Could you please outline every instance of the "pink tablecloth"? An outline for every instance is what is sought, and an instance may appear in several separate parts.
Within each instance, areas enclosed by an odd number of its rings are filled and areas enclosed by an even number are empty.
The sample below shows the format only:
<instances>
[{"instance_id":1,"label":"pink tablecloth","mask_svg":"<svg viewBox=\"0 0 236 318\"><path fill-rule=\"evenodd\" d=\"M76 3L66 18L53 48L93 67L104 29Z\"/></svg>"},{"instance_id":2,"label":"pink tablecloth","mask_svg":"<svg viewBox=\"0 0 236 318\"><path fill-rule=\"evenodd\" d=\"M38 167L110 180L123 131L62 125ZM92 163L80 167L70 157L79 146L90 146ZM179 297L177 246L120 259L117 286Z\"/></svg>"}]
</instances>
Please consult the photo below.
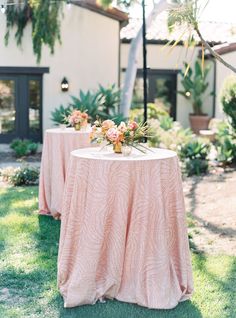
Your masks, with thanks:
<instances>
[{"instance_id":1,"label":"pink tablecloth","mask_svg":"<svg viewBox=\"0 0 236 318\"><path fill-rule=\"evenodd\" d=\"M101 152L96 148L78 150L71 153L70 162L64 195L58 262L58 285L64 300L64 307L71 307L84 304L92 304L101 297L115 298L122 301L134 303L151 308L174 308L179 302L189 298L193 290L192 274L187 234L185 222L185 214L180 171L176 154L171 151L158 149L153 153L145 155L136 152L130 157L124 157L119 154Z\"/></svg>"},{"instance_id":2,"label":"pink tablecloth","mask_svg":"<svg viewBox=\"0 0 236 318\"><path fill-rule=\"evenodd\" d=\"M39 187L39 214L51 214L54 216L61 212L62 206L62 202L67 166L69 162L70 152L79 148L90 147L89 131L84 132L80 131L76 131L72 128L62 129L58 128L46 130L44 139L42 156Z\"/></svg>"}]
</instances>

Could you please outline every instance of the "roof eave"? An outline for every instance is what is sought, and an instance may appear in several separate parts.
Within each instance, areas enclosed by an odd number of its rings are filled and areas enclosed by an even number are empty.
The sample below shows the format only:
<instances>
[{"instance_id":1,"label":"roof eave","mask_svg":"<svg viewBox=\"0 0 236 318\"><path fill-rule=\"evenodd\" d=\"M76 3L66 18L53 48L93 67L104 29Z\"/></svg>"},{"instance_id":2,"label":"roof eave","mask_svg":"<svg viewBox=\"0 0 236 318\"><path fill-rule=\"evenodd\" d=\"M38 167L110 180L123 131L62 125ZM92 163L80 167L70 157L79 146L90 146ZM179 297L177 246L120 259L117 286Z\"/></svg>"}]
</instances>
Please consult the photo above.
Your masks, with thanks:
<instances>
[{"instance_id":1,"label":"roof eave","mask_svg":"<svg viewBox=\"0 0 236 318\"><path fill-rule=\"evenodd\" d=\"M118 9L113 7L111 8L105 9L100 5L95 2L90 1L78 0L72 0L71 3L77 6L88 9L89 10L98 13L102 15L118 21L122 23L127 23L128 21L128 15L122 11Z\"/></svg>"}]
</instances>

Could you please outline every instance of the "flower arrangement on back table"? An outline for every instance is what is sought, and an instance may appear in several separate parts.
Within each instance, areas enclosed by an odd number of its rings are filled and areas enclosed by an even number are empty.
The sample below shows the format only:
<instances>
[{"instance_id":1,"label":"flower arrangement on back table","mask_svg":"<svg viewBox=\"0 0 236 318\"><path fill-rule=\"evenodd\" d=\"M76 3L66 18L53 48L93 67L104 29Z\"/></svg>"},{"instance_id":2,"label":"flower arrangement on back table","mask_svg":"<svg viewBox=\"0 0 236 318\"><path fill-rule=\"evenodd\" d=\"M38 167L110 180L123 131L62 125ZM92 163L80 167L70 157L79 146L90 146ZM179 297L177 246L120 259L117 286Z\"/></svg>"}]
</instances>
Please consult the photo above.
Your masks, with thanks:
<instances>
[{"instance_id":1,"label":"flower arrangement on back table","mask_svg":"<svg viewBox=\"0 0 236 318\"><path fill-rule=\"evenodd\" d=\"M114 152L118 153L122 153L122 146L129 147L133 147L145 153L148 148L144 146L140 143L144 138L148 138L149 128L146 124L140 124L134 121L129 121L128 123L122 122L117 126L114 121L110 120L101 121L97 119L92 127L91 138L91 142L103 143L101 142L106 141L108 146L109 144L113 145ZM132 148L131 149L129 152L131 152Z\"/></svg>"},{"instance_id":2,"label":"flower arrangement on back table","mask_svg":"<svg viewBox=\"0 0 236 318\"><path fill-rule=\"evenodd\" d=\"M67 118L68 123L73 127L76 129L74 130L79 130L82 128L80 127L85 127L87 126L88 118L88 114L85 112L81 112L80 110L74 109L73 109L71 113Z\"/></svg>"}]
</instances>

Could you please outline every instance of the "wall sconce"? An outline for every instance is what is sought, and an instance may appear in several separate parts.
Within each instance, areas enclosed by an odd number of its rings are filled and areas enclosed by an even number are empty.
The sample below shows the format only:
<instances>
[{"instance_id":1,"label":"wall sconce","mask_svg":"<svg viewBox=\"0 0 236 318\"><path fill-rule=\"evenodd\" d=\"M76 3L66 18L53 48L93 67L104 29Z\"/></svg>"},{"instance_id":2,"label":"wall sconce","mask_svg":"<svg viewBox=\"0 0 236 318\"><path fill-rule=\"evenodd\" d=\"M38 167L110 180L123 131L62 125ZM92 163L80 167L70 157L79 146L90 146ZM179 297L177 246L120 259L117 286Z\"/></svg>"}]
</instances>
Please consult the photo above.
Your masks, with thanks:
<instances>
[{"instance_id":1,"label":"wall sconce","mask_svg":"<svg viewBox=\"0 0 236 318\"><path fill-rule=\"evenodd\" d=\"M6 10L5 6L3 5L1 5L1 12L4 14Z\"/></svg>"},{"instance_id":2,"label":"wall sconce","mask_svg":"<svg viewBox=\"0 0 236 318\"><path fill-rule=\"evenodd\" d=\"M64 77L61 83L61 91L63 92L67 92L69 89L69 84L67 79L65 78L67 77Z\"/></svg>"}]
</instances>

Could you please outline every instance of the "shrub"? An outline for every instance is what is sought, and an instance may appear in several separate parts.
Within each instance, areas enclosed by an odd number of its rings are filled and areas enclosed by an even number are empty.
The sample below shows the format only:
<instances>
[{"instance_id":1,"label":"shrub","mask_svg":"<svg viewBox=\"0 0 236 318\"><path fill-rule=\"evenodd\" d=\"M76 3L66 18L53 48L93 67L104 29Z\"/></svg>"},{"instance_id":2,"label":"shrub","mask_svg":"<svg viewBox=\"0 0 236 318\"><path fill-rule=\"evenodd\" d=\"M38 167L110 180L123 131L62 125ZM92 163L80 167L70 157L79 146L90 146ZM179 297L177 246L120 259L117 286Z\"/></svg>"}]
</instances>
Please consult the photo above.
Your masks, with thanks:
<instances>
[{"instance_id":1,"label":"shrub","mask_svg":"<svg viewBox=\"0 0 236 318\"><path fill-rule=\"evenodd\" d=\"M164 129L163 128L163 122L161 128L161 123L162 122L155 119L149 121L149 124L151 128L151 133L153 137L149 139L149 145L153 147L157 147L169 149L174 151L179 152L181 146L191 141L193 137L193 132L189 129L185 129L177 122L175 122L171 121L171 128L166 130ZM168 126L164 126L166 129L167 127Z\"/></svg>"},{"instance_id":2,"label":"shrub","mask_svg":"<svg viewBox=\"0 0 236 318\"><path fill-rule=\"evenodd\" d=\"M182 146L179 153L180 157L184 164L184 169L186 173L188 176L195 175L199 175L202 173L206 173L208 170L208 162L207 158L209 154L210 150L210 144L206 142L199 138L199 139L194 140Z\"/></svg>"},{"instance_id":3,"label":"shrub","mask_svg":"<svg viewBox=\"0 0 236 318\"><path fill-rule=\"evenodd\" d=\"M159 119L162 117L170 117L168 112L163 108L165 107L152 103L148 103L147 106L147 114L148 120L151 119ZM130 110L130 118L133 120L140 122L144 121L143 120L144 111L143 108L134 108Z\"/></svg>"},{"instance_id":4,"label":"shrub","mask_svg":"<svg viewBox=\"0 0 236 318\"><path fill-rule=\"evenodd\" d=\"M219 122L217 126L216 138L216 142L217 158L216 156L217 161L224 165L230 164L236 162L236 139L233 131L231 125L228 124L230 123L224 122Z\"/></svg>"},{"instance_id":5,"label":"shrub","mask_svg":"<svg viewBox=\"0 0 236 318\"><path fill-rule=\"evenodd\" d=\"M235 131L236 129L236 76L229 76L231 77L227 78L224 84L221 95L221 100L223 107L223 109L225 113L229 118L231 124Z\"/></svg>"},{"instance_id":6,"label":"shrub","mask_svg":"<svg viewBox=\"0 0 236 318\"><path fill-rule=\"evenodd\" d=\"M1 171L1 175L3 178L3 180L15 186L30 185L34 185L38 184L39 174L39 169L33 167L25 166L21 166L23 167L15 168L7 168Z\"/></svg>"},{"instance_id":7,"label":"shrub","mask_svg":"<svg viewBox=\"0 0 236 318\"><path fill-rule=\"evenodd\" d=\"M160 123L160 127L166 131L167 131L173 128L173 118L172 118L168 116L163 116L159 119Z\"/></svg>"},{"instance_id":8,"label":"shrub","mask_svg":"<svg viewBox=\"0 0 236 318\"><path fill-rule=\"evenodd\" d=\"M38 147L38 143L35 143L30 140L24 139L25 140L18 139L14 139L10 145L11 149L13 149L17 158L29 155L34 154L37 152Z\"/></svg>"},{"instance_id":9,"label":"shrub","mask_svg":"<svg viewBox=\"0 0 236 318\"><path fill-rule=\"evenodd\" d=\"M226 137L225 138L221 140L221 142L217 144L216 148L217 152L217 161L223 164L224 165L230 164L236 162L236 142L231 139L232 138Z\"/></svg>"}]
</instances>

